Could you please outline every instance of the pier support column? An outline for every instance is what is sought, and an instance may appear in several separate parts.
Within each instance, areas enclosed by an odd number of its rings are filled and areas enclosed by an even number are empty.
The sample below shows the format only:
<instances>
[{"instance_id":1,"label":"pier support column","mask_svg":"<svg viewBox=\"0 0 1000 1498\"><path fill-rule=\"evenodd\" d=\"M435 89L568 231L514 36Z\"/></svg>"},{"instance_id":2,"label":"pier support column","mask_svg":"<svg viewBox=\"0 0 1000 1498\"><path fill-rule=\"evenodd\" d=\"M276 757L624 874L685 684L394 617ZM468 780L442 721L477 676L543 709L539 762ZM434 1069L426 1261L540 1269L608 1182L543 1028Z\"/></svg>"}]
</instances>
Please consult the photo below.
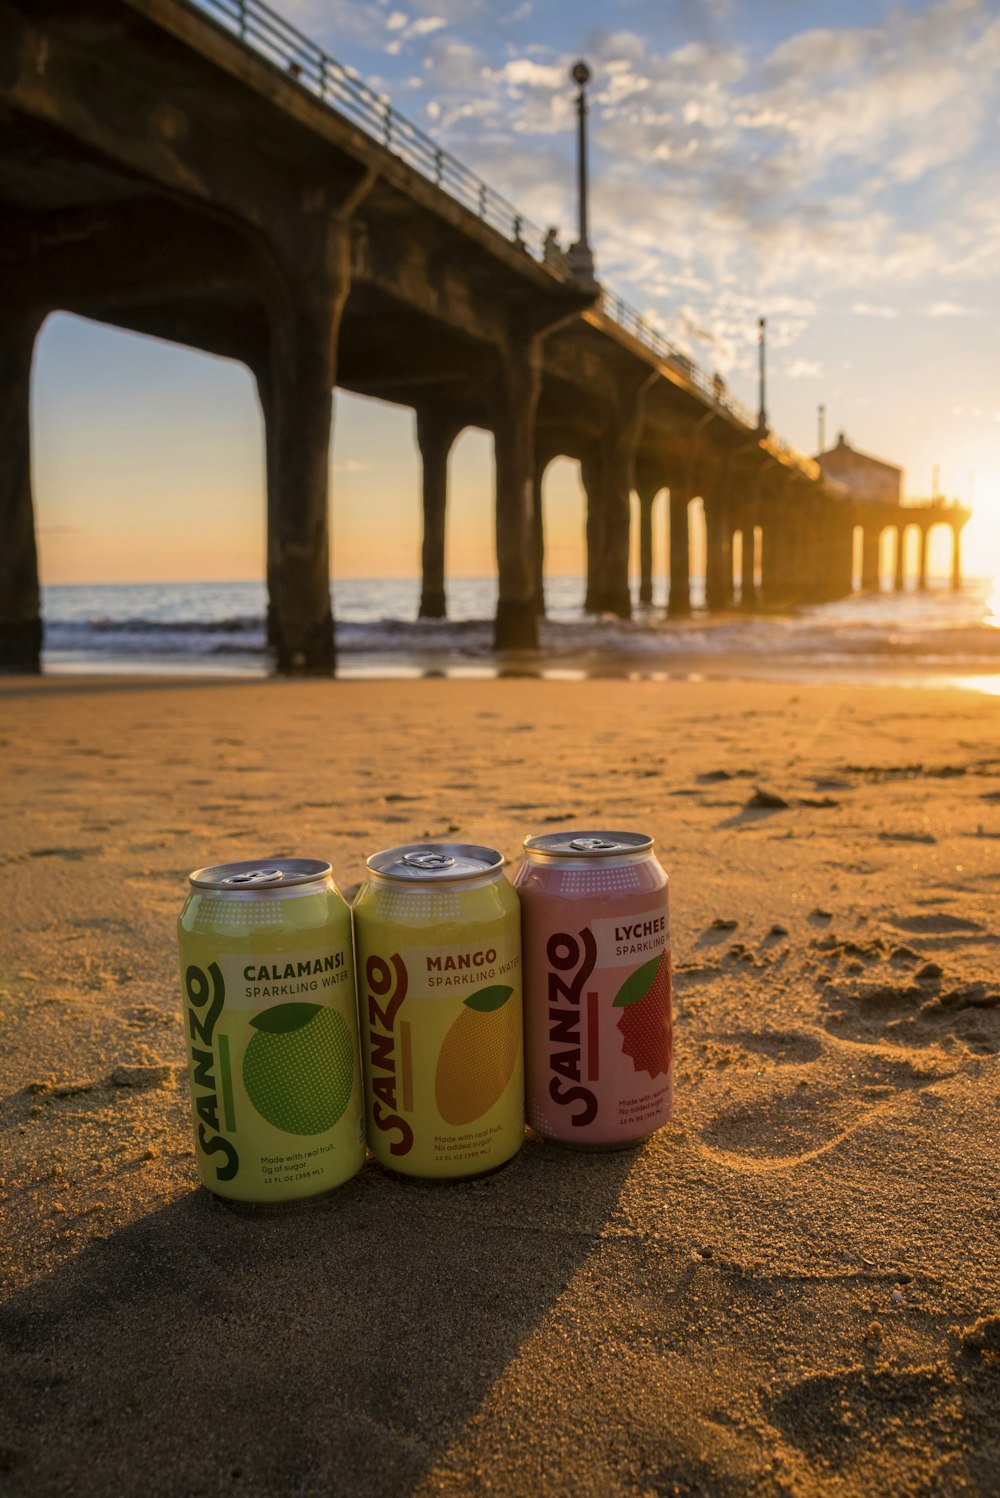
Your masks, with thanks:
<instances>
[{"instance_id":1,"label":"pier support column","mask_svg":"<svg viewBox=\"0 0 1000 1498\"><path fill-rule=\"evenodd\" d=\"M646 393L657 377L655 373L644 378L639 385L623 390L613 424L605 439L605 463L606 497L604 547L605 561L603 607L620 618L629 619L632 614L629 569L632 505L636 450L644 426Z\"/></svg>"},{"instance_id":2,"label":"pier support column","mask_svg":"<svg viewBox=\"0 0 1000 1498\"><path fill-rule=\"evenodd\" d=\"M646 471L636 474L636 489L639 501L640 581L639 601L643 604L651 604L653 599L653 530L652 517L654 502L661 486L654 476Z\"/></svg>"},{"instance_id":3,"label":"pier support column","mask_svg":"<svg viewBox=\"0 0 1000 1498\"><path fill-rule=\"evenodd\" d=\"M671 487L669 497L670 541L670 587L667 612L670 619L688 617L691 611L690 594L689 539L688 504L690 497L686 486Z\"/></svg>"},{"instance_id":4,"label":"pier support column","mask_svg":"<svg viewBox=\"0 0 1000 1498\"><path fill-rule=\"evenodd\" d=\"M802 510L801 499L792 488L790 492L786 524L789 556L785 595L788 604L795 605L810 597L811 571L814 561L815 540L810 523L810 516Z\"/></svg>"},{"instance_id":5,"label":"pier support column","mask_svg":"<svg viewBox=\"0 0 1000 1498\"><path fill-rule=\"evenodd\" d=\"M602 446L596 445L581 457L581 479L586 498L586 560L587 572L584 608L587 613L600 613L606 611L606 562L607 500L606 455Z\"/></svg>"},{"instance_id":6,"label":"pier support column","mask_svg":"<svg viewBox=\"0 0 1000 1498\"><path fill-rule=\"evenodd\" d=\"M541 340L536 334L511 343L502 351L495 389L494 422L496 482L496 539L499 586L494 641L496 649L536 649L538 641L536 607L536 558L534 528L535 421L541 382Z\"/></svg>"},{"instance_id":7,"label":"pier support column","mask_svg":"<svg viewBox=\"0 0 1000 1498\"><path fill-rule=\"evenodd\" d=\"M922 591L927 589L927 563L928 541L928 527L921 525L919 531L918 562L918 588Z\"/></svg>"},{"instance_id":8,"label":"pier support column","mask_svg":"<svg viewBox=\"0 0 1000 1498\"><path fill-rule=\"evenodd\" d=\"M537 618L545 618L544 560L545 556L545 538L543 492L544 475L550 463L559 453L546 443L540 447L536 441L533 476L533 528L534 606Z\"/></svg>"},{"instance_id":9,"label":"pier support column","mask_svg":"<svg viewBox=\"0 0 1000 1498\"><path fill-rule=\"evenodd\" d=\"M422 557L422 585L419 612L419 618L446 618L445 575L445 536L447 493L447 466L450 450L463 424L451 411L442 411L429 406L417 407L416 420L417 440L422 462L422 508L423 518Z\"/></svg>"},{"instance_id":10,"label":"pier support column","mask_svg":"<svg viewBox=\"0 0 1000 1498\"><path fill-rule=\"evenodd\" d=\"M894 588L898 593L904 590L904 546L905 528L902 523L897 523L896 531L897 537L894 576Z\"/></svg>"},{"instance_id":11,"label":"pier support column","mask_svg":"<svg viewBox=\"0 0 1000 1498\"><path fill-rule=\"evenodd\" d=\"M268 636L280 673L331 672L336 664L330 591L328 492L333 387L336 379L336 351L341 315L350 286L348 221L330 214L322 224L306 225L296 258L282 257L284 270L271 278L267 306L270 357L258 378L266 426L267 470L267 536Z\"/></svg>"},{"instance_id":12,"label":"pier support column","mask_svg":"<svg viewBox=\"0 0 1000 1498\"><path fill-rule=\"evenodd\" d=\"M836 550L834 526L831 515L821 500L812 500L810 504L809 533L810 558L809 577L809 602L825 602L834 596L834 585L832 577L832 568Z\"/></svg>"},{"instance_id":13,"label":"pier support column","mask_svg":"<svg viewBox=\"0 0 1000 1498\"><path fill-rule=\"evenodd\" d=\"M621 383L608 423L582 469L588 500L587 524L588 582L585 608L591 612L610 612L621 618L631 618L632 609L629 574L631 519L636 450L644 424L646 392L658 377L654 371L637 384Z\"/></svg>"},{"instance_id":14,"label":"pier support column","mask_svg":"<svg viewBox=\"0 0 1000 1498\"><path fill-rule=\"evenodd\" d=\"M762 527L761 552L761 602L764 609L778 611L789 608L795 595L795 572L797 564L798 518L788 513L785 505L774 499L767 510L768 520Z\"/></svg>"},{"instance_id":15,"label":"pier support column","mask_svg":"<svg viewBox=\"0 0 1000 1498\"><path fill-rule=\"evenodd\" d=\"M842 586L837 596L850 597L854 591L855 522L852 515L848 513L841 523L838 557L839 561L838 574L842 579Z\"/></svg>"},{"instance_id":16,"label":"pier support column","mask_svg":"<svg viewBox=\"0 0 1000 1498\"><path fill-rule=\"evenodd\" d=\"M598 442L581 461L581 473L587 498L587 584L585 610L592 613L610 613L622 618L631 618L631 600L628 574L631 510L631 463L620 445L606 439Z\"/></svg>"},{"instance_id":17,"label":"pier support column","mask_svg":"<svg viewBox=\"0 0 1000 1498\"><path fill-rule=\"evenodd\" d=\"M953 547L951 581L951 586L954 591L960 590L962 585L961 562L961 537L962 523L952 523Z\"/></svg>"},{"instance_id":18,"label":"pier support column","mask_svg":"<svg viewBox=\"0 0 1000 1498\"><path fill-rule=\"evenodd\" d=\"M544 549L545 543L544 524L543 489L544 468L536 461L532 482L534 607L537 618L545 618L544 571Z\"/></svg>"},{"instance_id":19,"label":"pier support column","mask_svg":"<svg viewBox=\"0 0 1000 1498\"><path fill-rule=\"evenodd\" d=\"M768 590L774 559L771 544L773 533L773 528L763 523L763 517L759 527L759 555L758 559L760 579L757 597L757 607L762 610L769 599Z\"/></svg>"},{"instance_id":20,"label":"pier support column","mask_svg":"<svg viewBox=\"0 0 1000 1498\"><path fill-rule=\"evenodd\" d=\"M761 569L760 602L765 608L775 608L783 595L784 581L784 537L781 520L771 511L767 522L761 525Z\"/></svg>"},{"instance_id":21,"label":"pier support column","mask_svg":"<svg viewBox=\"0 0 1000 1498\"><path fill-rule=\"evenodd\" d=\"M834 510L829 513L821 532L822 543L824 550L824 598L829 600L850 596L853 590L853 563L854 525L852 517Z\"/></svg>"},{"instance_id":22,"label":"pier support column","mask_svg":"<svg viewBox=\"0 0 1000 1498\"><path fill-rule=\"evenodd\" d=\"M704 505L706 536L706 606L710 612L730 608L733 600L732 574L731 527L729 515L729 497L724 488L704 496Z\"/></svg>"},{"instance_id":23,"label":"pier support column","mask_svg":"<svg viewBox=\"0 0 1000 1498\"><path fill-rule=\"evenodd\" d=\"M768 478L768 465L764 463L753 468L746 477L740 506L743 544L741 591L741 609L750 612L759 612L764 602L764 517L767 512ZM757 580L758 568L760 575L759 585ZM758 530L760 530L758 555Z\"/></svg>"},{"instance_id":24,"label":"pier support column","mask_svg":"<svg viewBox=\"0 0 1000 1498\"><path fill-rule=\"evenodd\" d=\"M654 493L647 491L639 491L640 582L639 599L641 604L650 605L653 598L653 555L652 512Z\"/></svg>"},{"instance_id":25,"label":"pier support column","mask_svg":"<svg viewBox=\"0 0 1000 1498\"><path fill-rule=\"evenodd\" d=\"M863 531L862 571L861 585L863 591L877 591L879 586L879 553L880 527L870 524L864 524Z\"/></svg>"},{"instance_id":26,"label":"pier support column","mask_svg":"<svg viewBox=\"0 0 1000 1498\"><path fill-rule=\"evenodd\" d=\"M752 515L744 514L741 519L742 550L741 567L741 609L751 611L756 608L755 548L756 538Z\"/></svg>"},{"instance_id":27,"label":"pier support column","mask_svg":"<svg viewBox=\"0 0 1000 1498\"><path fill-rule=\"evenodd\" d=\"M629 582L629 563L631 524L631 497L634 447L625 439L620 439L610 445L605 467L607 483L605 547L605 576L604 607L619 618L629 619L633 611Z\"/></svg>"},{"instance_id":28,"label":"pier support column","mask_svg":"<svg viewBox=\"0 0 1000 1498\"><path fill-rule=\"evenodd\" d=\"M39 672L43 630L41 616L30 463L30 376L35 340L43 315L0 307L0 672Z\"/></svg>"}]
</instances>

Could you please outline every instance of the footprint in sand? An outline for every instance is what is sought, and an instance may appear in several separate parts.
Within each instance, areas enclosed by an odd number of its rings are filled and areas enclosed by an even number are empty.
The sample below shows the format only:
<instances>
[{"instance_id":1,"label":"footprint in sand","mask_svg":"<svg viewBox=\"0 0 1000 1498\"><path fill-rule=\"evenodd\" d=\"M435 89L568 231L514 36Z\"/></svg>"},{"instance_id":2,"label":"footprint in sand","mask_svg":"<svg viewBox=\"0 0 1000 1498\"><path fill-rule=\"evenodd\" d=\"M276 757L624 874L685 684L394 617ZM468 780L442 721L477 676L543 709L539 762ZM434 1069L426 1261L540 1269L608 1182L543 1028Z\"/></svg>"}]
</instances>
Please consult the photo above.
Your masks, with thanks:
<instances>
[{"instance_id":1,"label":"footprint in sand","mask_svg":"<svg viewBox=\"0 0 1000 1498\"><path fill-rule=\"evenodd\" d=\"M928 1431L937 1428L942 1437L955 1434L954 1379L946 1365L926 1367L870 1370L859 1367L813 1374L791 1385L771 1403L768 1416L784 1437L811 1461L835 1473L863 1464L873 1444L883 1451L906 1441L906 1432L920 1426L926 1441ZM942 1444L931 1436L937 1450Z\"/></svg>"},{"instance_id":2,"label":"footprint in sand","mask_svg":"<svg viewBox=\"0 0 1000 1498\"><path fill-rule=\"evenodd\" d=\"M771 1030L761 1031L741 1030L718 1036L720 1041L738 1045L749 1051L766 1057L776 1062L788 1064L801 1064L817 1060L823 1051L823 1041L818 1037L804 1032Z\"/></svg>"},{"instance_id":3,"label":"footprint in sand","mask_svg":"<svg viewBox=\"0 0 1000 1498\"><path fill-rule=\"evenodd\" d=\"M918 1366L857 1366L815 1373L794 1381L766 1403L766 1413L777 1435L819 1470L809 1488L826 1488L831 1473L844 1480L844 1492L884 1492L887 1471L900 1478L898 1491L966 1491L985 1494L996 1492L995 1434L1000 1403L1000 1315L988 1314L962 1330L952 1329L957 1342L952 1355ZM963 1478L953 1487L950 1483L925 1485L927 1453L934 1451L936 1461L953 1454ZM901 1480L909 1467L913 1482Z\"/></svg>"},{"instance_id":4,"label":"footprint in sand","mask_svg":"<svg viewBox=\"0 0 1000 1498\"><path fill-rule=\"evenodd\" d=\"M728 940L730 933L739 927L736 919L725 917L715 917L708 926L700 934L695 944L697 947L716 946Z\"/></svg>"},{"instance_id":5,"label":"footprint in sand","mask_svg":"<svg viewBox=\"0 0 1000 1498\"><path fill-rule=\"evenodd\" d=\"M872 1046L887 1042L895 1046L922 1047L940 1043L943 1034L952 1032L981 1054L993 1054L1000 1050L1000 985L980 980L949 982L937 964L929 964L917 974L917 981L866 981L849 979L828 984L824 996L830 1008L823 1025L840 1038Z\"/></svg>"},{"instance_id":6,"label":"footprint in sand","mask_svg":"<svg viewBox=\"0 0 1000 1498\"><path fill-rule=\"evenodd\" d=\"M834 964L845 957L867 964L880 962L886 954L885 944L878 938L858 941L839 937L833 931L820 938L814 938L810 944L812 948L823 954L828 964Z\"/></svg>"},{"instance_id":7,"label":"footprint in sand","mask_svg":"<svg viewBox=\"0 0 1000 1498\"><path fill-rule=\"evenodd\" d=\"M902 916L890 916L886 918L886 923L898 929L917 934L983 933L986 929L981 922L941 911L934 911Z\"/></svg>"},{"instance_id":8,"label":"footprint in sand","mask_svg":"<svg viewBox=\"0 0 1000 1498\"><path fill-rule=\"evenodd\" d=\"M87 848L71 847L45 847L37 849L28 850L26 856L30 858L56 858L75 862L91 856L99 855L103 850L100 846Z\"/></svg>"},{"instance_id":9,"label":"footprint in sand","mask_svg":"<svg viewBox=\"0 0 1000 1498\"><path fill-rule=\"evenodd\" d=\"M881 830L877 834L878 840L886 842L916 843L926 845L935 845L938 840L934 834L927 831L901 830L897 831Z\"/></svg>"},{"instance_id":10,"label":"footprint in sand","mask_svg":"<svg viewBox=\"0 0 1000 1498\"><path fill-rule=\"evenodd\" d=\"M908 1059L871 1055L861 1065L852 1060L846 1079L829 1052L823 1062L801 1064L772 1076L751 1101L735 1103L719 1111L702 1132L704 1146L717 1157L724 1157L729 1164L752 1171L788 1169L825 1153L848 1138L886 1106L892 1106L899 1094L924 1088L954 1073L933 1062L918 1065ZM799 1036L800 1049L810 1049L811 1036Z\"/></svg>"}]
</instances>

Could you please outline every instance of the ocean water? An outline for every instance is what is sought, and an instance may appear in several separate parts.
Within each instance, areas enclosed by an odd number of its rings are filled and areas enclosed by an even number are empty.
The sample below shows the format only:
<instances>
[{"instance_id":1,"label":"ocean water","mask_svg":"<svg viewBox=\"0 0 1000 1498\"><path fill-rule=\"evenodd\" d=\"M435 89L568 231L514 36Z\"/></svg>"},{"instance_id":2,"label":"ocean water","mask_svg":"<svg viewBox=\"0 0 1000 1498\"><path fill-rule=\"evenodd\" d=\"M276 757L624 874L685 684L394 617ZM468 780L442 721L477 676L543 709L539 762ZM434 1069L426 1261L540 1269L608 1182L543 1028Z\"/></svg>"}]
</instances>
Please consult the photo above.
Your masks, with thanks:
<instances>
[{"instance_id":1,"label":"ocean water","mask_svg":"<svg viewBox=\"0 0 1000 1498\"><path fill-rule=\"evenodd\" d=\"M634 676L647 678L744 676L907 681L928 684L955 681L1000 693L1000 582L970 579L957 594L943 582L921 592L863 594L781 615L695 614L689 622L667 622L662 603L638 611L630 622L582 613L583 583L578 577L546 580L547 617L540 623L540 652L500 658L491 650L496 579L467 577L448 583L448 620L418 620L419 582L411 579L338 580L334 592L340 676L491 675L510 670L554 677ZM265 676L271 671L265 641L265 589L259 582L183 583L48 586L43 591L45 672L150 672ZM666 580L656 579L654 597L665 596ZM696 607L702 595L697 578L691 588Z\"/></svg>"}]
</instances>

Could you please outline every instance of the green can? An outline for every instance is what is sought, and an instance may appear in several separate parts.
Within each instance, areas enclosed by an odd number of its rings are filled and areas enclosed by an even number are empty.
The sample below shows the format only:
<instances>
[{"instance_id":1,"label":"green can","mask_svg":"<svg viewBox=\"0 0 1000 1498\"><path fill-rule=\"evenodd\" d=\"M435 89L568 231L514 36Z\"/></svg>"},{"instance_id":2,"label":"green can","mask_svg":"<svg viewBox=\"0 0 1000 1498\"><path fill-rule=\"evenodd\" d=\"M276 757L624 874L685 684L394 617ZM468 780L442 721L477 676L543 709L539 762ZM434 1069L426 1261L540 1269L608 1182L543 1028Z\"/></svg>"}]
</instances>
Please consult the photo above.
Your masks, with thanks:
<instances>
[{"instance_id":1,"label":"green can","mask_svg":"<svg viewBox=\"0 0 1000 1498\"><path fill-rule=\"evenodd\" d=\"M181 980L197 1166L203 1185L219 1196L252 1203L283 1203L323 1193L352 1178L365 1159L365 1130L350 911L336 887L329 863L307 859L281 858L218 865L191 873L189 894L178 922Z\"/></svg>"}]
</instances>

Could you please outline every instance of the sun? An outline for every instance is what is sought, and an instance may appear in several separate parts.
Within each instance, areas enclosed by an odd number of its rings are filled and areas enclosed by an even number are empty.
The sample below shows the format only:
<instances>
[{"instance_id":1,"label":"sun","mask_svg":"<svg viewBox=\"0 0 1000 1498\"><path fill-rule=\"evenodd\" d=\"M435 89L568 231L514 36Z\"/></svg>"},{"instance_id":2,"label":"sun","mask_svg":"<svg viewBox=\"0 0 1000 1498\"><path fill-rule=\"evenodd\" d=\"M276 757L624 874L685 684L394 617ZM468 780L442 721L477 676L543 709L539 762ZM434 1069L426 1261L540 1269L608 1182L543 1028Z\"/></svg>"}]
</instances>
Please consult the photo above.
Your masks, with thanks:
<instances>
[{"instance_id":1,"label":"sun","mask_svg":"<svg viewBox=\"0 0 1000 1498\"><path fill-rule=\"evenodd\" d=\"M962 537L962 552L963 574L969 577L1000 579L1000 469L976 478L971 518L964 529Z\"/></svg>"}]
</instances>

